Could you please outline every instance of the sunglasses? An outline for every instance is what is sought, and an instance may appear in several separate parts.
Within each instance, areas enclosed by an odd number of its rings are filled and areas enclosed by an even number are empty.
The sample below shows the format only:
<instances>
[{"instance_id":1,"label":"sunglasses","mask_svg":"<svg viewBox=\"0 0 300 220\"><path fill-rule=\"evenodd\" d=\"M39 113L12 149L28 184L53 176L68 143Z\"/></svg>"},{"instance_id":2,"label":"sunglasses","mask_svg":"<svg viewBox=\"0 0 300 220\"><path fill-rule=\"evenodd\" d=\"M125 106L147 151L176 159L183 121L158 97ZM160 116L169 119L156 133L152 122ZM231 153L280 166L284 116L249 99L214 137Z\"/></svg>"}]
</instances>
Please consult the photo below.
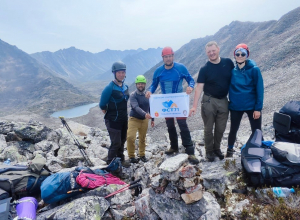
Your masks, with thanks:
<instances>
[{"instance_id":1,"label":"sunglasses","mask_svg":"<svg viewBox=\"0 0 300 220\"><path fill-rule=\"evenodd\" d=\"M244 53L236 53L235 56L240 57L240 56L245 57L247 55Z\"/></svg>"}]
</instances>

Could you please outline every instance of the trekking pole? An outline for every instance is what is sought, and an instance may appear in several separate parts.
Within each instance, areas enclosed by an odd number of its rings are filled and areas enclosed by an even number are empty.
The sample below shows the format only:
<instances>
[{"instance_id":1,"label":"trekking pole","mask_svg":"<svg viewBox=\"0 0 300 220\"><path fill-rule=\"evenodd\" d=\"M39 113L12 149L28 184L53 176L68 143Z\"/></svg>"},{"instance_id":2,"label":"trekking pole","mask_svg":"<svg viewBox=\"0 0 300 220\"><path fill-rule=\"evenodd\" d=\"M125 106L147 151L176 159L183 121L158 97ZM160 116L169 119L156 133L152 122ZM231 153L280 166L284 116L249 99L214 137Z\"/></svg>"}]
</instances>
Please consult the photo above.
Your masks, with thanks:
<instances>
[{"instance_id":1,"label":"trekking pole","mask_svg":"<svg viewBox=\"0 0 300 220\"><path fill-rule=\"evenodd\" d=\"M142 185L138 183L137 184L131 185L116 191L110 194L103 198L107 198L122 192L128 190L126 189L141 188Z\"/></svg>"},{"instance_id":2,"label":"trekking pole","mask_svg":"<svg viewBox=\"0 0 300 220\"><path fill-rule=\"evenodd\" d=\"M80 143L77 139L67 123L63 116L58 117L60 118L63 125L64 126L65 126L68 131L70 135L73 139L75 143L86 162L89 167L93 166L93 164L86 153L83 146Z\"/></svg>"},{"instance_id":3,"label":"trekking pole","mask_svg":"<svg viewBox=\"0 0 300 220\"><path fill-rule=\"evenodd\" d=\"M115 191L115 192L112 193L106 196L105 198L107 198L118 193L128 189L129 187L133 186L137 187L138 184L135 183L137 183L142 180L141 179L141 178L137 180L132 182L129 184L128 184L120 189Z\"/></svg>"}]
</instances>

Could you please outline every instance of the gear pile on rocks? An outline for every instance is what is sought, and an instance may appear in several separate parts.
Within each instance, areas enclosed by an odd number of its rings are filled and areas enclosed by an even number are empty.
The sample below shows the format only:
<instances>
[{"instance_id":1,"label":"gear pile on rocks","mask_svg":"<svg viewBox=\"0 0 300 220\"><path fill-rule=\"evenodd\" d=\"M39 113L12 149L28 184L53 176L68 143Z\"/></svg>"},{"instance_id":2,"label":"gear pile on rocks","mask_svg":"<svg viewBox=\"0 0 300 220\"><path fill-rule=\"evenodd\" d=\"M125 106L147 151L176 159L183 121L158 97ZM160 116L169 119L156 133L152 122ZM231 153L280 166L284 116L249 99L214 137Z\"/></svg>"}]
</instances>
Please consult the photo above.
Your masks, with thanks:
<instances>
[{"instance_id":1,"label":"gear pile on rocks","mask_svg":"<svg viewBox=\"0 0 300 220\"><path fill-rule=\"evenodd\" d=\"M223 210L217 200L225 196L227 190L235 187L237 174L241 169L238 151L231 159L212 162L206 162L204 158L205 152L203 144L203 130L198 130L190 133L195 143L195 155L201 162L197 165L191 165L188 161L188 155L183 152L185 147L181 146L178 154L170 156L165 155L164 152L169 145L168 139L156 140L151 134L147 136L146 156L149 160L145 163L140 160L138 164L133 164L128 168L122 168L128 178L123 180L128 183L132 180L142 178L141 182L143 190L139 196L134 196L133 190L126 190L105 200L105 196L121 188L121 185L113 185L103 186L77 195L58 204L44 205L38 210L37 219L126 219L199 219L220 219L223 211L229 211L234 212L236 204L230 204L233 206ZM75 168L79 161L85 161L64 127L53 130L36 121L31 120L27 123L8 121L0 121L0 163L10 158L12 164L26 164L38 153L47 159L46 167L53 173L67 171ZM71 121L69 124L79 141L86 147L85 151L97 169L106 166L105 162L110 144L108 132L103 130L82 125ZM233 170L228 168L228 161L234 161ZM226 132L223 145L222 151L226 151ZM246 139L236 143L240 146L248 140ZM128 160L127 150L125 154ZM40 201L40 206L44 202Z\"/></svg>"}]
</instances>

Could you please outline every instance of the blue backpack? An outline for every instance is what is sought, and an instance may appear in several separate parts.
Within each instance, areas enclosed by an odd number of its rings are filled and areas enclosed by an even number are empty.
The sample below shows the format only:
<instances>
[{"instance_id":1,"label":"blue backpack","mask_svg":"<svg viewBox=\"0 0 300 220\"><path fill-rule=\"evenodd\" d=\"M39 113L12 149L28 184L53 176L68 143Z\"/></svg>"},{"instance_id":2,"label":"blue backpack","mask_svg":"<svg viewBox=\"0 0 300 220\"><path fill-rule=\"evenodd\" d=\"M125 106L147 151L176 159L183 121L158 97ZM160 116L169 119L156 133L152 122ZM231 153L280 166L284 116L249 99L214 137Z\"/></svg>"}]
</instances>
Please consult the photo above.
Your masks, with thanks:
<instances>
[{"instance_id":1,"label":"blue backpack","mask_svg":"<svg viewBox=\"0 0 300 220\"><path fill-rule=\"evenodd\" d=\"M44 180L41 186L41 197L44 201L46 203L51 204L76 195L80 193L79 189L81 189L80 185L76 183L76 178L80 172L74 171L71 172L55 173Z\"/></svg>"},{"instance_id":2,"label":"blue backpack","mask_svg":"<svg viewBox=\"0 0 300 220\"><path fill-rule=\"evenodd\" d=\"M41 191L41 197L44 201L46 203L50 204L69 198L81 193L82 192L88 190L83 188L76 182L76 178L79 174L82 169L86 173L94 173L99 174L109 172L121 172L122 167L120 158L114 158L110 164L105 168L101 170L98 169L94 171L89 168L85 167L77 167L74 171L70 172L55 173L45 179L40 187Z\"/></svg>"}]
</instances>

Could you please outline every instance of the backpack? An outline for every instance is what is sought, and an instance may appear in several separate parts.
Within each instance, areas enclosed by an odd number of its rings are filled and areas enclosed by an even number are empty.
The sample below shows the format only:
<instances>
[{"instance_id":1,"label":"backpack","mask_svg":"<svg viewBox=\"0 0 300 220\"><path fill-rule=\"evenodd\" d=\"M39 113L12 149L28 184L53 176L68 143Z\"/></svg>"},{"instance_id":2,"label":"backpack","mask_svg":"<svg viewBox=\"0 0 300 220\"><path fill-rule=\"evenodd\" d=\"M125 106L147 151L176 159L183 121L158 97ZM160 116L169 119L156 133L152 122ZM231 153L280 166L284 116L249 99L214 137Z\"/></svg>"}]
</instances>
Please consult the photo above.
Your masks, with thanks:
<instances>
[{"instance_id":1,"label":"backpack","mask_svg":"<svg viewBox=\"0 0 300 220\"><path fill-rule=\"evenodd\" d=\"M80 172L74 171L71 172L67 172L57 173L53 174L45 179L41 185L40 189L41 191L41 197L44 201L46 203L51 204L71 197L76 195L80 193L81 186L76 183L76 178Z\"/></svg>"},{"instance_id":2,"label":"backpack","mask_svg":"<svg viewBox=\"0 0 300 220\"><path fill-rule=\"evenodd\" d=\"M282 142L299 143L300 145L300 101L291 101L287 103L280 109L279 113L275 112L274 114L273 121L273 125L275 130L275 134L276 142Z\"/></svg>"},{"instance_id":3,"label":"backpack","mask_svg":"<svg viewBox=\"0 0 300 220\"><path fill-rule=\"evenodd\" d=\"M83 192L87 190L82 188L76 181L76 179L80 172L93 174L95 173L120 172L122 167L120 158L114 158L109 165L101 170L97 169L94 171L89 168L85 167L77 167L74 171L70 172L55 173L50 176L42 183L40 188L41 190L41 197L45 203L51 204L74 196Z\"/></svg>"},{"instance_id":4,"label":"backpack","mask_svg":"<svg viewBox=\"0 0 300 220\"><path fill-rule=\"evenodd\" d=\"M12 197L30 195L34 194L39 193L41 183L51 174L41 166L42 160L37 159L41 157L37 154L36 159L32 160L31 165L27 166L17 165L8 165L4 164L0 165L0 188L12 195ZM30 168L34 166L34 169Z\"/></svg>"},{"instance_id":5,"label":"backpack","mask_svg":"<svg viewBox=\"0 0 300 220\"><path fill-rule=\"evenodd\" d=\"M284 186L289 187L294 186L296 179L300 179L300 164L289 161L287 155L279 157L276 153L274 154L275 151L281 149L276 148L276 145L272 146L271 149L262 147L262 132L257 129L251 136L242 151L241 156L241 160L242 166L248 178L248 184L255 187L264 186L264 185L271 186Z\"/></svg>"}]
</instances>

